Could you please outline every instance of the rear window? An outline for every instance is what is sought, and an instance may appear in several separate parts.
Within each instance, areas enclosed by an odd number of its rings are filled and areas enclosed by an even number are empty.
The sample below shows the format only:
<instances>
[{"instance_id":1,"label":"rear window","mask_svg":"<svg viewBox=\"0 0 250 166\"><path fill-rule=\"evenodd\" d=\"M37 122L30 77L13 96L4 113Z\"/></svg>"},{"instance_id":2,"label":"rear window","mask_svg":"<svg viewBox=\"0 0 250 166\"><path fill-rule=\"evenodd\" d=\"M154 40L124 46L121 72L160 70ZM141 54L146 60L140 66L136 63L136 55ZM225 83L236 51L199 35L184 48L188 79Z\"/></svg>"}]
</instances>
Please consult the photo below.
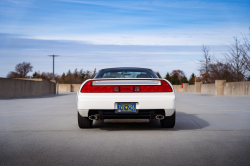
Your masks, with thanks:
<instances>
[{"instance_id":1,"label":"rear window","mask_svg":"<svg viewBox=\"0 0 250 166\"><path fill-rule=\"evenodd\" d=\"M158 77L153 71L149 69L133 68L113 68L111 69L106 69L100 70L94 78L158 78Z\"/></svg>"}]
</instances>

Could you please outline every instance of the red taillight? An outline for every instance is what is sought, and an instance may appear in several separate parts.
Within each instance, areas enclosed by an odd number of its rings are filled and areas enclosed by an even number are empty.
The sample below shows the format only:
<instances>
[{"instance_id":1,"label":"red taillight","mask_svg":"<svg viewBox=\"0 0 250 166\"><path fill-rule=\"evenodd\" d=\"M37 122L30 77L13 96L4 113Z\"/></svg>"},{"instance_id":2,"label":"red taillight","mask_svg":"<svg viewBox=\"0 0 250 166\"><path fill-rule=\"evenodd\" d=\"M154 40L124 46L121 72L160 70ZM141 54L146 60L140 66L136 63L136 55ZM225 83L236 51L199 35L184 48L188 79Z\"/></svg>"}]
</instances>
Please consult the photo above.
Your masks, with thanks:
<instances>
[{"instance_id":1,"label":"red taillight","mask_svg":"<svg viewBox=\"0 0 250 166\"><path fill-rule=\"evenodd\" d=\"M92 85L92 81L87 81L89 82L85 83L86 84L82 87L81 92L91 92L90 89L90 88Z\"/></svg>"},{"instance_id":2,"label":"red taillight","mask_svg":"<svg viewBox=\"0 0 250 166\"><path fill-rule=\"evenodd\" d=\"M104 93L121 92L172 92L172 88L170 86L166 81L162 80L161 81L161 85L149 85L131 86L113 86L109 85L105 86L96 85L92 85L92 81L89 81L82 87L81 92L84 93Z\"/></svg>"},{"instance_id":3,"label":"red taillight","mask_svg":"<svg viewBox=\"0 0 250 166\"><path fill-rule=\"evenodd\" d=\"M113 92L113 86L94 86L92 85L92 81L89 81L82 87L81 92L84 93L102 93Z\"/></svg>"}]
</instances>

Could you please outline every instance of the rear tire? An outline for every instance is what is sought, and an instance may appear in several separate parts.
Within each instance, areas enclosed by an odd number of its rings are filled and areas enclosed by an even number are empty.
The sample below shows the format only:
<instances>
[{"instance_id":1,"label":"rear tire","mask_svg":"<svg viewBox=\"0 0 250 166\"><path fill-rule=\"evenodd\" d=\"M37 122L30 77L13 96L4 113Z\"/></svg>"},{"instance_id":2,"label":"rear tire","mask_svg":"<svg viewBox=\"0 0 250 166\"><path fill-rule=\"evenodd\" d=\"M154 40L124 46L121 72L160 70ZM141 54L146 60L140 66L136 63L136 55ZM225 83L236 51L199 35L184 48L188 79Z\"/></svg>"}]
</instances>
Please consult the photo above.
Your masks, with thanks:
<instances>
[{"instance_id":1,"label":"rear tire","mask_svg":"<svg viewBox=\"0 0 250 166\"><path fill-rule=\"evenodd\" d=\"M78 111L78 124L79 128L91 128L92 126L93 121L88 119L87 117L82 117L79 113Z\"/></svg>"},{"instance_id":2,"label":"rear tire","mask_svg":"<svg viewBox=\"0 0 250 166\"><path fill-rule=\"evenodd\" d=\"M163 128L173 128L175 125L175 118L176 120L175 111L174 114L171 116L164 116L166 117L162 120L160 120L161 126Z\"/></svg>"}]
</instances>

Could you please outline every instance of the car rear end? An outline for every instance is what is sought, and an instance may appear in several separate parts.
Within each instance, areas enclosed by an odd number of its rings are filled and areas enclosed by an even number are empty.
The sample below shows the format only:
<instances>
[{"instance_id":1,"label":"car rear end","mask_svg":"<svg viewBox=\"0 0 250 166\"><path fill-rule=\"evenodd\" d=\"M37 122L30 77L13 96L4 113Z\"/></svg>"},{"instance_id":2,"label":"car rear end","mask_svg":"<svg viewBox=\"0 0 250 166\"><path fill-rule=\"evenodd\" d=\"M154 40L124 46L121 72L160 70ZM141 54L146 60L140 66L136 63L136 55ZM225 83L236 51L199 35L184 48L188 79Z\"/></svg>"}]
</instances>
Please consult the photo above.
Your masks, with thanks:
<instances>
[{"instance_id":1,"label":"car rear end","mask_svg":"<svg viewBox=\"0 0 250 166\"><path fill-rule=\"evenodd\" d=\"M80 128L92 127L92 120L117 119L138 119L161 120L161 127L167 127L172 128L175 124L175 94L174 89L170 83L166 79L152 78L105 78L100 79L91 79L84 82L77 93L78 124Z\"/></svg>"}]
</instances>

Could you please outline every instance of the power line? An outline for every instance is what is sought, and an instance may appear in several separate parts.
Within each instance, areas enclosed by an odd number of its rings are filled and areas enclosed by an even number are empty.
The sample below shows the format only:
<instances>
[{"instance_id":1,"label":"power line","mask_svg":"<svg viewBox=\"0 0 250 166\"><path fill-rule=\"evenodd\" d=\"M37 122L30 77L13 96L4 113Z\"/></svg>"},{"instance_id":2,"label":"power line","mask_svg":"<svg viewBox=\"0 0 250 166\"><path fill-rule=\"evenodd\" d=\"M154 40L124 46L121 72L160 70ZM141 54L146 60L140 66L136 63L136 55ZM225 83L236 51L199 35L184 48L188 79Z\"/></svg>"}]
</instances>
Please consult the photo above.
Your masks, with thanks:
<instances>
[{"instance_id":1,"label":"power line","mask_svg":"<svg viewBox=\"0 0 250 166\"><path fill-rule=\"evenodd\" d=\"M47 56L53 57L53 79L51 80L54 80L54 57L58 57L60 55L49 55Z\"/></svg>"}]
</instances>

